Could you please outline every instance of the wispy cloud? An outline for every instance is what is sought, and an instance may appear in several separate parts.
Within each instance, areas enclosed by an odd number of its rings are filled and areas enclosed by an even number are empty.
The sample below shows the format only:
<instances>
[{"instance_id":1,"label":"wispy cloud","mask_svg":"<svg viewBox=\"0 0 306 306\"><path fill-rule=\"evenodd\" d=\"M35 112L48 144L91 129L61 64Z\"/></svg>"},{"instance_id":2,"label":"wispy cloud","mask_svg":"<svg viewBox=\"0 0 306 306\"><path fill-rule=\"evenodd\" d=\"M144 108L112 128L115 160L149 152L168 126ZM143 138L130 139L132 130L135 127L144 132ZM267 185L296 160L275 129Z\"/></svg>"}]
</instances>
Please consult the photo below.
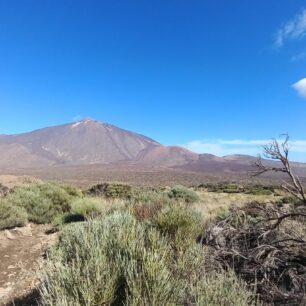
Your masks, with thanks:
<instances>
[{"instance_id":1,"label":"wispy cloud","mask_svg":"<svg viewBox=\"0 0 306 306\"><path fill-rule=\"evenodd\" d=\"M304 52L302 52L291 57L291 62L296 62L302 60L306 58L306 51Z\"/></svg>"},{"instance_id":2,"label":"wispy cloud","mask_svg":"<svg viewBox=\"0 0 306 306\"><path fill-rule=\"evenodd\" d=\"M78 121L82 119L84 117L80 115L77 115L73 117L73 121Z\"/></svg>"},{"instance_id":3,"label":"wispy cloud","mask_svg":"<svg viewBox=\"0 0 306 306\"><path fill-rule=\"evenodd\" d=\"M306 78L304 78L300 80L294 84L292 86L298 93L301 97L306 98Z\"/></svg>"},{"instance_id":4,"label":"wispy cloud","mask_svg":"<svg viewBox=\"0 0 306 306\"><path fill-rule=\"evenodd\" d=\"M243 154L256 156L262 152L262 146L269 143L272 139L261 139L251 140L235 139L231 140L217 139L206 139L202 140L197 140L191 141L184 145L183 146L188 149L195 152L200 153L206 153L213 154L218 156L222 156L234 154ZM306 160L306 140L290 140L290 152L295 154L297 156L301 153L305 154L305 158L300 159L299 155L296 159L302 160Z\"/></svg>"},{"instance_id":5,"label":"wispy cloud","mask_svg":"<svg viewBox=\"0 0 306 306\"><path fill-rule=\"evenodd\" d=\"M305 36L306 32L306 9L303 9L301 13L297 15L294 19L288 22L282 27L278 30L275 36L275 40L274 42L275 46L279 48L283 46L284 45L286 41L294 40L303 38Z\"/></svg>"}]
</instances>

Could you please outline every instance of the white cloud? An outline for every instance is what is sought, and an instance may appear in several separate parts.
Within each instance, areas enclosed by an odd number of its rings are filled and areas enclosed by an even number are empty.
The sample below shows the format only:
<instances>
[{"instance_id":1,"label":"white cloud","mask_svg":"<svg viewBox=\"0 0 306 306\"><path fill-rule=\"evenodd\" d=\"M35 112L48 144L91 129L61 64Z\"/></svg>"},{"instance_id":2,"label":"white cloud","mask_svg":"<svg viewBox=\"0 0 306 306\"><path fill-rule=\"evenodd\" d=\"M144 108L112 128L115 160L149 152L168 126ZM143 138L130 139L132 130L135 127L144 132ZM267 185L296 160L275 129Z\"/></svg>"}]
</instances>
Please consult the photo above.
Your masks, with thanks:
<instances>
[{"instance_id":1,"label":"white cloud","mask_svg":"<svg viewBox=\"0 0 306 306\"><path fill-rule=\"evenodd\" d=\"M281 28L277 31L275 38L275 42L274 42L276 47L282 47L286 41L291 40L300 39L305 36L306 32L306 11L304 8L301 13L298 15L292 20L288 22Z\"/></svg>"},{"instance_id":2,"label":"white cloud","mask_svg":"<svg viewBox=\"0 0 306 306\"><path fill-rule=\"evenodd\" d=\"M222 156L236 154L241 154L257 156L258 154L262 152L262 146L272 141L269 139L261 139L251 140L235 139L231 140L217 139L206 139L202 140L197 140L191 141L182 146L188 149L197 153L206 153L213 154L218 156ZM290 151L295 160L306 160L306 140L290 140ZM305 156L300 156L302 152ZM279 141L282 142L281 138Z\"/></svg>"},{"instance_id":3,"label":"white cloud","mask_svg":"<svg viewBox=\"0 0 306 306\"><path fill-rule=\"evenodd\" d=\"M305 98L306 98L306 78L304 78L292 85L292 86L298 93L301 96Z\"/></svg>"}]
</instances>

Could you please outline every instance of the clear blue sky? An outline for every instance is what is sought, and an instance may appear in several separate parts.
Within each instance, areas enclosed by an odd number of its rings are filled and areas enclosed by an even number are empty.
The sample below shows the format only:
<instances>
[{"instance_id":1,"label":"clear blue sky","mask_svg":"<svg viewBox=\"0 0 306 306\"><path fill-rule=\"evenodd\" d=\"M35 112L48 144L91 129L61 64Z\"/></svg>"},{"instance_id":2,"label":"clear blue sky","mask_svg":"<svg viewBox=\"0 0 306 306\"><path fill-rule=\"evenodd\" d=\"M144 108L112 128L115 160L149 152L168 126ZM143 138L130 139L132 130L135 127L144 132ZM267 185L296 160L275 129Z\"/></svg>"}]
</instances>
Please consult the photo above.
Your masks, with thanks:
<instances>
[{"instance_id":1,"label":"clear blue sky","mask_svg":"<svg viewBox=\"0 0 306 306\"><path fill-rule=\"evenodd\" d=\"M17 133L72 121L76 118L90 117L150 136L164 144L180 144L197 151L207 151L221 155L235 151L239 153L254 153L254 145L285 132L297 141L293 158L306 161L306 82L298 83L294 89L292 85L306 77L306 0L261 0L257 1L241 0L230 1L226 0L141 0L137 1L113 0L82 1L54 0L37 1L31 0L0 0L0 133Z\"/></svg>"}]
</instances>

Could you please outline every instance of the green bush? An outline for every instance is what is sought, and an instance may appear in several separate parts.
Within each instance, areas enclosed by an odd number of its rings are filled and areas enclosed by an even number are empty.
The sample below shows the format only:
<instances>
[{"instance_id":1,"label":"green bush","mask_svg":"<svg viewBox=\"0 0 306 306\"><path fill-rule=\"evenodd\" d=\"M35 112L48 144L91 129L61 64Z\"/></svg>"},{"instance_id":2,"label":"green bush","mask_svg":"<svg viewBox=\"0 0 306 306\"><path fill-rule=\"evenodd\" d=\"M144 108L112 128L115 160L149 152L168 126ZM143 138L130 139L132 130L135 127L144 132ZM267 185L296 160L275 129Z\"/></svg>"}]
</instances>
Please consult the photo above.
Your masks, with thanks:
<instances>
[{"instance_id":1,"label":"green bush","mask_svg":"<svg viewBox=\"0 0 306 306\"><path fill-rule=\"evenodd\" d=\"M220 264L213 258L208 249L203 248L201 245L193 243L186 250L180 250L177 261L177 268L179 273L178 277L185 281L186 295L188 297L186 305L209 306L224 306L233 305L238 306L251 305L255 306L253 299L252 293L247 290L246 284L239 280L231 270L226 271L222 270Z\"/></svg>"},{"instance_id":2,"label":"green bush","mask_svg":"<svg viewBox=\"0 0 306 306\"><path fill-rule=\"evenodd\" d=\"M192 203L197 201L200 199L198 194L194 191L183 186L177 185L179 186L175 186L168 192L169 197L177 200L181 200L187 203Z\"/></svg>"},{"instance_id":3,"label":"green bush","mask_svg":"<svg viewBox=\"0 0 306 306\"><path fill-rule=\"evenodd\" d=\"M170 205L172 206L167 206L161 210L161 211L152 221L152 225L158 229L162 233L168 235L172 237L179 235L186 238L190 237L195 240L197 236L200 232L202 227L202 219L200 214L194 210L187 207L183 205Z\"/></svg>"},{"instance_id":4,"label":"green bush","mask_svg":"<svg viewBox=\"0 0 306 306\"><path fill-rule=\"evenodd\" d=\"M107 183L102 183L104 184L99 184L92 187L87 191L88 194L96 196L102 196L108 198L118 198L127 199L131 197L132 195L132 187L129 185L117 183L111 183L113 184Z\"/></svg>"},{"instance_id":5,"label":"green bush","mask_svg":"<svg viewBox=\"0 0 306 306\"><path fill-rule=\"evenodd\" d=\"M27 221L28 221L27 214L24 208L20 207L14 206L7 201L6 200L2 200L1 202L0 200L0 230L13 228L15 227L22 226L26 225Z\"/></svg>"},{"instance_id":6,"label":"green bush","mask_svg":"<svg viewBox=\"0 0 306 306\"><path fill-rule=\"evenodd\" d=\"M9 202L14 206L23 207L27 212L29 221L37 223L50 223L59 216L69 212L71 201L75 198L70 195L61 187L57 185L47 183L49 184L44 184L27 187L21 187L15 188L13 192L8 195L6 199Z\"/></svg>"},{"instance_id":7,"label":"green bush","mask_svg":"<svg viewBox=\"0 0 306 306\"><path fill-rule=\"evenodd\" d=\"M105 217L102 221L93 221L79 225L74 224L65 229L60 239L59 244L50 254L43 283L41 289L43 305L123 305L123 302L127 305L178 305L184 289L173 276L173 270L171 269L172 255L170 245L153 229L147 229L126 212L115 212Z\"/></svg>"},{"instance_id":8,"label":"green bush","mask_svg":"<svg viewBox=\"0 0 306 306\"><path fill-rule=\"evenodd\" d=\"M73 197L78 198L83 198L84 196L83 192L79 189L73 186L69 185L60 185L61 188L65 190L67 194Z\"/></svg>"},{"instance_id":9,"label":"green bush","mask_svg":"<svg viewBox=\"0 0 306 306\"><path fill-rule=\"evenodd\" d=\"M175 203L175 199L170 199L167 191L165 191L158 189L145 190L147 189L143 190L134 191L133 196L132 198L133 202L140 203L157 204L161 204L163 205L168 204Z\"/></svg>"},{"instance_id":10,"label":"green bush","mask_svg":"<svg viewBox=\"0 0 306 306\"><path fill-rule=\"evenodd\" d=\"M94 218L102 214L102 213L104 209L98 199L90 198L79 198L74 200L71 204L71 210L72 214L77 214L81 215L86 219Z\"/></svg>"},{"instance_id":11,"label":"green bush","mask_svg":"<svg viewBox=\"0 0 306 306\"><path fill-rule=\"evenodd\" d=\"M257 189L253 189L249 191L245 192L246 194L259 195L272 195L273 193L272 191L267 189L261 188Z\"/></svg>"},{"instance_id":12,"label":"green bush","mask_svg":"<svg viewBox=\"0 0 306 306\"><path fill-rule=\"evenodd\" d=\"M139 222L129 213L121 211L117 211L108 215L104 215L101 220L69 225L63 230L58 243L49 253L40 291L42 297L41 304L50 306L85 305L91 306L104 305L125 305L136 306L149 305L153 306L196 305L252 305L251 295L234 275L219 271L208 261L207 252L199 245L194 242L186 249L176 248L169 242L168 238L162 235L156 229ZM212 296L214 291L217 296Z\"/></svg>"},{"instance_id":13,"label":"green bush","mask_svg":"<svg viewBox=\"0 0 306 306\"><path fill-rule=\"evenodd\" d=\"M277 204L297 204L299 201L300 200L295 197L290 195L291 196L285 196L280 199L275 203Z\"/></svg>"}]
</instances>

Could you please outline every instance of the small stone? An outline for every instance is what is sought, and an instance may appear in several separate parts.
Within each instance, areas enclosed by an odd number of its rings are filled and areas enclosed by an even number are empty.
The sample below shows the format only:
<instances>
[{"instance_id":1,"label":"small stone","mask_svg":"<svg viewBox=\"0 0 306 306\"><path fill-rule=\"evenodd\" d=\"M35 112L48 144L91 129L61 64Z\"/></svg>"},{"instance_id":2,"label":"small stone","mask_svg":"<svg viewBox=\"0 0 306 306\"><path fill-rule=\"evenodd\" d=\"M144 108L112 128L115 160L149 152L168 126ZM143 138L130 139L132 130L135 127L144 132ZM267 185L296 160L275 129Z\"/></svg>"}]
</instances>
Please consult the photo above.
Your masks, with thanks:
<instances>
[{"instance_id":1,"label":"small stone","mask_svg":"<svg viewBox=\"0 0 306 306\"><path fill-rule=\"evenodd\" d=\"M32 231L30 226L25 226L27 227L15 228L14 231L15 232L22 235L23 236L32 236Z\"/></svg>"},{"instance_id":2,"label":"small stone","mask_svg":"<svg viewBox=\"0 0 306 306\"><path fill-rule=\"evenodd\" d=\"M5 229L4 234L7 239L15 239L15 238L11 233L9 230L6 230Z\"/></svg>"}]
</instances>

